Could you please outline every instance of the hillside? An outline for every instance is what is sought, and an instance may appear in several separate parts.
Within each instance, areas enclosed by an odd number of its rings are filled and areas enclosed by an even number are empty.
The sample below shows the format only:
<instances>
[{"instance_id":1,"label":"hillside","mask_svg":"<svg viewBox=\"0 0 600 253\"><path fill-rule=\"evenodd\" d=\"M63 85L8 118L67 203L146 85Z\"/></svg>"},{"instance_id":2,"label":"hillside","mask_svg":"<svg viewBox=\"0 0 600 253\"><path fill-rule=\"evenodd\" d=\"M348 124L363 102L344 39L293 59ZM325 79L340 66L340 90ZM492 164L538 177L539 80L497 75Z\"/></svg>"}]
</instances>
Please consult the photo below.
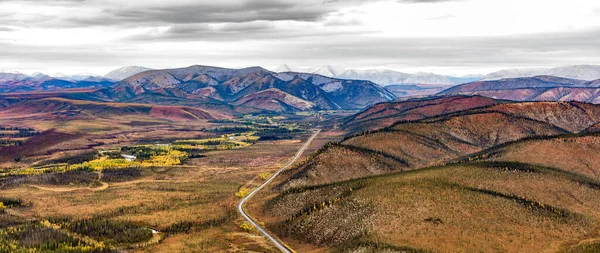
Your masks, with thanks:
<instances>
[{"instance_id":1,"label":"hillside","mask_svg":"<svg viewBox=\"0 0 600 253\"><path fill-rule=\"evenodd\" d=\"M592 134L570 135L534 138L498 146L469 156L468 160L475 160L501 162L516 162L527 163L542 167L559 168L567 172L580 175L584 178L590 178L594 180L600 180L600 163L594 154L600 153L600 136L597 132ZM545 152L538 152L541 150Z\"/></svg>"},{"instance_id":2,"label":"hillside","mask_svg":"<svg viewBox=\"0 0 600 253\"><path fill-rule=\"evenodd\" d=\"M108 99L125 102L150 100L154 103L161 103L170 102L178 104L175 100L191 100L196 102L230 104L269 111L290 112L302 110L360 109L375 103L393 100L395 96L376 84L368 81L342 80L313 74L295 73L291 72L281 73L271 72L259 67L254 67L242 69L229 69L205 66L193 66L187 68L145 71L123 80L113 87L102 91L101 95Z\"/></svg>"},{"instance_id":3,"label":"hillside","mask_svg":"<svg viewBox=\"0 0 600 253\"><path fill-rule=\"evenodd\" d=\"M501 102L486 97L474 96L475 97L465 96L454 96L452 97L439 97L416 99L398 102L390 102L377 104L359 113L345 119L341 127L344 130L351 132L370 131L385 128L399 121L412 121L430 117L481 107L497 104Z\"/></svg>"},{"instance_id":4,"label":"hillside","mask_svg":"<svg viewBox=\"0 0 600 253\"><path fill-rule=\"evenodd\" d=\"M592 81L588 82L580 80L571 79L548 76L536 76L538 77L515 78L487 81L482 81L460 85L443 91L437 94L450 95L450 94L475 95L479 95L499 99L522 101L575 101L591 103L600 103L600 88L597 81Z\"/></svg>"},{"instance_id":5,"label":"hillside","mask_svg":"<svg viewBox=\"0 0 600 253\"><path fill-rule=\"evenodd\" d=\"M437 99L378 104L369 109L350 118L364 124L353 125L365 128L376 126L383 127L379 130L365 132L345 138L337 148L353 148L387 157L398 162L394 170L411 170L441 164L506 143L533 137L558 135L570 133L578 133L588 130L600 122L600 106L574 102L537 102L503 103L482 97L445 97ZM343 171L347 169L342 161L337 160L333 163L308 163L288 172L291 176L286 188L299 184L313 185L327 181L322 176L337 171ZM340 177L350 179L367 175L380 174L381 170L372 171L368 166L358 166L364 170L358 172L352 170ZM315 154L316 159L332 156L327 149ZM361 154L355 154L352 159L365 159L373 162L373 159L359 158ZM392 126L382 128L391 123L387 119L398 120ZM416 118L408 118L415 112ZM406 109L407 114L403 114L401 109ZM389 113L390 117L381 117ZM398 110L381 110L394 108Z\"/></svg>"},{"instance_id":6,"label":"hillside","mask_svg":"<svg viewBox=\"0 0 600 253\"><path fill-rule=\"evenodd\" d=\"M600 123L600 106L582 103L547 102L503 103L482 97L449 97L429 100L378 104L352 118L361 119L397 111L388 108L409 108L419 103L424 107L462 105L467 101L491 101L490 105L448 113L412 121L401 121L384 129L349 137L339 143L328 145L312 155L307 161L283 174L284 179L273 189L280 194L264 203L260 216L270 217L267 226L297 248L309 247L337 252L467 252L489 249L494 252L594 252L580 250L597 248L600 238L596 232L600 203L597 192L600 187L600 176L594 156L600 151L600 139L598 133L584 133Z\"/></svg>"},{"instance_id":7,"label":"hillside","mask_svg":"<svg viewBox=\"0 0 600 253\"><path fill-rule=\"evenodd\" d=\"M81 119L91 120L104 118L126 120L129 118L132 120L140 120L140 118L153 119L159 119L175 121L205 120L231 118L234 111L215 110L177 106L168 106L137 104L98 102L74 100L63 98L50 97L50 98L15 100L6 103L5 107L0 109L0 116L6 119L12 118L27 119L32 119L46 121L52 120L67 121Z\"/></svg>"},{"instance_id":8,"label":"hillside","mask_svg":"<svg viewBox=\"0 0 600 253\"><path fill-rule=\"evenodd\" d=\"M448 94L464 92L470 92L490 90L506 90L528 88L543 88L566 87L584 87L585 81L549 76L536 76L538 77L524 78L516 78L504 79L493 81L482 81L459 85L448 89L442 92L443 93Z\"/></svg>"},{"instance_id":9,"label":"hillside","mask_svg":"<svg viewBox=\"0 0 600 253\"><path fill-rule=\"evenodd\" d=\"M366 252L453 252L460 251L471 252L486 249L496 252L556 252L597 242L596 226L600 201L597 188L586 186L586 181L568 173L515 163L510 166L492 163L474 163L447 166L341 182L335 184L293 188L284 192L267 203L263 209L264 215L280 217L267 225L273 230L293 244L305 243L337 252L353 251ZM536 168L532 172L525 168Z\"/></svg>"}]
</instances>

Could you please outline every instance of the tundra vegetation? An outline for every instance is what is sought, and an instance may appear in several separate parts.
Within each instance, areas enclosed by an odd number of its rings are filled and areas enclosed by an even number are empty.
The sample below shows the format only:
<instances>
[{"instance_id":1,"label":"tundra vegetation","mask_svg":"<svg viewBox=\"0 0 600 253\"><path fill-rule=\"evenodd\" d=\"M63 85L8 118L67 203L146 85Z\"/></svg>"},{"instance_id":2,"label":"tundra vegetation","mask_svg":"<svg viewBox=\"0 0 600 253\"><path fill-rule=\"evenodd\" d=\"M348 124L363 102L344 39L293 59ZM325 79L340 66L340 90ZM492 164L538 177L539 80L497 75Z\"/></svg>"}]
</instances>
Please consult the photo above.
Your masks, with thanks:
<instances>
[{"instance_id":1,"label":"tundra vegetation","mask_svg":"<svg viewBox=\"0 0 600 253\"><path fill-rule=\"evenodd\" d=\"M588 104L560 102L538 102L516 103L484 101L483 106L471 105L472 109L442 114L430 111L426 113L434 116L413 120L401 120L376 130L353 133L340 141L328 144L288 171L266 192L257 196L263 203L251 206L251 214L259 220L265 220L267 226L294 248L309 252L331 251L336 252L475 252L483 250L487 252L596 252L600 241L598 234L600 199L599 165L595 155L600 151L600 136L595 129L600 119L600 107ZM400 118L408 111L447 109L453 105L444 103L451 100L443 98L437 101L425 101L420 109L417 101L408 101L413 104L403 112L401 103L381 104L360 119L360 126L380 123L385 117ZM355 115L344 123L354 126ZM386 106L397 109L387 111Z\"/></svg>"},{"instance_id":2,"label":"tundra vegetation","mask_svg":"<svg viewBox=\"0 0 600 253\"><path fill-rule=\"evenodd\" d=\"M114 121L118 117L107 119L116 129L97 121L88 124L75 120L60 122L28 119L21 124L29 126L17 137L18 129L2 128L0 142L9 138L19 142L0 151L0 252L138 252L192 252L219 251L229 248L245 251L267 252L273 249L263 238L247 235L235 210L238 192L252 189L262 180L260 175L268 171L272 171L290 159L310 133L304 127L277 116L250 116L221 122L167 122L135 118L129 123Z\"/></svg>"}]
</instances>

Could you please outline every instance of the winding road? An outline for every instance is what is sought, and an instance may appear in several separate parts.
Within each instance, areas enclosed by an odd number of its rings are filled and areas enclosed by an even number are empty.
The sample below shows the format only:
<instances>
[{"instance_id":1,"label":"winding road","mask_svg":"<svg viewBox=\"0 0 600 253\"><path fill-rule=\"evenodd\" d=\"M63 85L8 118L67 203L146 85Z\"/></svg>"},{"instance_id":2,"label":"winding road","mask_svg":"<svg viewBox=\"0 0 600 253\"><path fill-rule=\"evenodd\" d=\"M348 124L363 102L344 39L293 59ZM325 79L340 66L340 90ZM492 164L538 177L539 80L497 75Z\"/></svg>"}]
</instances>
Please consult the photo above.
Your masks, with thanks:
<instances>
[{"instance_id":1,"label":"winding road","mask_svg":"<svg viewBox=\"0 0 600 253\"><path fill-rule=\"evenodd\" d=\"M244 198L243 198L238 205L238 211L243 218L251 224L264 236L269 240L274 243L277 248L286 253L292 253L293 251L285 245L279 241L276 237L272 236L269 232L255 221L245 212L244 207L245 203L253 196L267 185L272 181L283 171L289 167L295 162L296 162L313 140L320 132L322 130L317 129L313 135L308 139L304 145L296 154L292 160L285 165L279 170L270 178L258 187L251 192Z\"/></svg>"}]
</instances>

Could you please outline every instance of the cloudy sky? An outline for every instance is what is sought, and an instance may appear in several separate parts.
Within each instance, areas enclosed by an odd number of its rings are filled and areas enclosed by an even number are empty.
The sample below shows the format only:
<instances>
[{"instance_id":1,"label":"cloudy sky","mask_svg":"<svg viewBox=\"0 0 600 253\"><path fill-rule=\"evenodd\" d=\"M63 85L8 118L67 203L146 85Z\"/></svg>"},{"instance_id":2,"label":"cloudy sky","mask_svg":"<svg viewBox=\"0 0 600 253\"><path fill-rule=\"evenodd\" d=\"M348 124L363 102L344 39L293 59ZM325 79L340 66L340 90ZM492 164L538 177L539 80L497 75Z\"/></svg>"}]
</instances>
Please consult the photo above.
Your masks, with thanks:
<instances>
[{"instance_id":1,"label":"cloudy sky","mask_svg":"<svg viewBox=\"0 0 600 253\"><path fill-rule=\"evenodd\" d=\"M272 68L285 64L301 67L314 67L329 65L350 68L385 68L408 72L424 71L451 74L486 73L503 68L528 67L548 67L578 64L600 64L600 1L594 0L358 0L169 0L0 0L0 70L30 73L39 71L51 74L59 72L68 74L83 73L103 74L121 66L136 65L158 68L181 67L197 64L230 67L262 66Z\"/></svg>"}]
</instances>

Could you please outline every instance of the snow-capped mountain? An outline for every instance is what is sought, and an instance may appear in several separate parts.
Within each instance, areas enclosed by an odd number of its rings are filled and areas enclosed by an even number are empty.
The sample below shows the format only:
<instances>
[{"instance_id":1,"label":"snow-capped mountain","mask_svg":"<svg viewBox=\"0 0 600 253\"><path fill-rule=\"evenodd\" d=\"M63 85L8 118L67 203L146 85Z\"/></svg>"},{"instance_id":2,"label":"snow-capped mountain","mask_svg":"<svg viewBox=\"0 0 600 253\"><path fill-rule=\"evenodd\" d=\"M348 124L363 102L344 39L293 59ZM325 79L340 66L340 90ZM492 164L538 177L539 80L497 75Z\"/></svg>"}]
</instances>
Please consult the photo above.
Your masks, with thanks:
<instances>
[{"instance_id":1,"label":"snow-capped mountain","mask_svg":"<svg viewBox=\"0 0 600 253\"><path fill-rule=\"evenodd\" d=\"M553 68L534 68L512 69L508 69L502 70L488 74L482 79L487 81L504 79L511 78L534 77L543 75L574 79L589 81L600 79L600 66L594 65L572 65L574 66L569 66Z\"/></svg>"},{"instance_id":2,"label":"snow-capped mountain","mask_svg":"<svg viewBox=\"0 0 600 253\"><path fill-rule=\"evenodd\" d=\"M147 71L152 70L152 69L144 67L136 66L126 66L128 67L123 67L112 71L103 76L105 77L104 78L115 81L120 81L130 77L137 74Z\"/></svg>"},{"instance_id":3,"label":"snow-capped mountain","mask_svg":"<svg viewBox=\"0 0 600 253\"><path fill-rule=\"evenodd\" d=\"M26 75L21 73L4 73L0 72L0 81L20 81L30 77Z\"/></svg>"},{"instance_id":4,"label":"snow-capped mountain","mask_svg":"<svg viewBox=\"0 0 600 253\"><path fill-rule=\"evenodd\" d=\"M47 75L39 72L36 72L30 76L33 80L38 81L47 81L53 79L53 77Z\"/></svg>"},{"instance_id":5,"label":"snow-capped mountain","mask_svg":"<svg viewBox=\"0 0 600 253\"><path fill-rule=\"evenodd\" d=\"M328 65L326 65L316 70L311 72L311 73L325 76L332 77L339 77L337 76L345 71L343 68L339 68Z\"/></svg>"},{"instance_id":6,"label":"snow-capped mountain","mask_svg":"<svg viewBox=\"0 0 600 253\"><path fill-rule=\"evenodd\" d=\"M389 70L384 69L372 70L361 70L351 69L347 70L338 76L338 78L349 79L365 80L369 80L378 84L383 85L399 84L404 82L410 75L405 73Z\"/></svg>"},{"instance_id":7,"label":"snow-capped mountain","mask_svg":"<svg viewBox=\"0 0 600 253\"><path fill-rule=\"evenodd\" d=\"M274 69L273 72L279 73L286 72L293 72L292 68L285 64L283 65L282 65Z\"/></svg>"},{"instance_id":8,"label":"snow-capped mountain","mask_svg":"<svg viewBox=\"0 0 600 253\"><path fill-rule=\"evenodd\" d=\"M447 86L460 84L479 80L481 76L454 77L452 76L439 75L431 73L419 73L411 74L385 69L371 69L367 70L349 69L338 68L327 65L317 69L303 68L295 68L287 65L283 65L273 70L273 71L278 73L285 72L301 72L321 75L334 78L361 80L368 80L383 86L398 84L416 84L439 85Z\"/></svg>"},{"instance_id":9,"label":"snow-capped mountain","mask_svg":"<svg viewBox=\"0 0 600 253\"><path fill-rule=\"evenodd\" d=\"M97 76L93 74L89 73L81 73L73 75L66 75L62 73L57 73L55 74L48 76L55 79L62 80L72 82L78 82L82 81L91 82L101 82L106 81L108 80L100 76Z\"/></svg>"},{"instance_id":10,"label":"snow-capped mountain","mask_svg":"<svg viewBox=\"0 0 600 253\"><path fill-rule=\"evenodd\" d=\"M600 79L600 66L588 65L576 65L572 66L569 66L550 69L547 74L548 75L560 77L589 81Z\"/></svg>"},{"instance_id":11,"label":"snow-capped mountain","mask_svg":"<svg viewBox=\"0 0 600 253\"><path fill-rule=\"evenodd\" d=\"M414 74L410 75L407 79L405 79L403 83L412 84L430 84L451 85L456 84L452 82L447 76L438 75L431 73L427 73L421 72Z\"/></svg>"}]
</instances>

